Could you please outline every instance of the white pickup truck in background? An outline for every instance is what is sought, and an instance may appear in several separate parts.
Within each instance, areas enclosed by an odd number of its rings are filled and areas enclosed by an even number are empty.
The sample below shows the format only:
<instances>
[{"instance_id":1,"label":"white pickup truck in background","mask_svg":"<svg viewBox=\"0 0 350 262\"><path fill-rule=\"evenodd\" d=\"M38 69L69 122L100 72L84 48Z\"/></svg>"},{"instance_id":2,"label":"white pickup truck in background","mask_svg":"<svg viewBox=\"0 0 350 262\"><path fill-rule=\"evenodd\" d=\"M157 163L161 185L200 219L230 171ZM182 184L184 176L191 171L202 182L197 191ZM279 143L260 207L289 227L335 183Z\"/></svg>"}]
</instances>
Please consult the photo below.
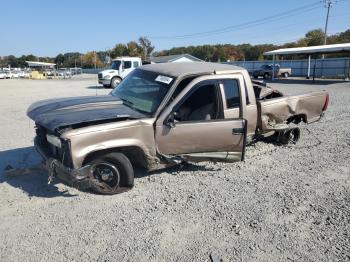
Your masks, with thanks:
<instances>
[{"instance_id":1,"label":"white pickup truck in background","mask_svg":"<svg viewBox=\"0 0 350 262\"><path fill-rule=\"evenodd\" d=\"M126 76L136 68L142 65L142 61L141 58L137 57L119 57L117 58L112 60L112 64L111 69L107 69L102 71L98 73L98 80L99 84L101 84L105 87L115 88Z\"/></svg>"}]
</instances>

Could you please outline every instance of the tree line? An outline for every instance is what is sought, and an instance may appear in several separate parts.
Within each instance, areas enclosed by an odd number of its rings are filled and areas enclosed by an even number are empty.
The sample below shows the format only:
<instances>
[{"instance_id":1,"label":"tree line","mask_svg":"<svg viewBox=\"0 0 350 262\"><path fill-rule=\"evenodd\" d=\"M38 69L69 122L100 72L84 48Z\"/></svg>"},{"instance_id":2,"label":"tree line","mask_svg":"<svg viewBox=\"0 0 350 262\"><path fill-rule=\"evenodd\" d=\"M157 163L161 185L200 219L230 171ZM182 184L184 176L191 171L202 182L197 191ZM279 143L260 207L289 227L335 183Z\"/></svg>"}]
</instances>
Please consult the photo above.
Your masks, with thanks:
<instances>
[{"instance_id":1,"label":"tree line","mask_svg":"<svg viewBox=\"0 0 350 262\"><path fill-rule=\"evenodd\" d=\"M306 33L304 37L296 41L287 43L281 45L269 44L261 44L257 45L245 44L234 45L230 44L204 45L180 47L176 47L166 50L154 52L154 47L151 42L147 37L141 37L136 41L131 41L125 44L121 43L116 44L113 49L101 51L91 51L84 54L77 52L72 52L63 54L59 54L55 57L37 57L33 55L24 55L20 57L16 57L12 55L0 57L0 68L9 66L14 67L26 67L25 61L35 61L56 63L58 68L82 67L85 68L101 68L109 66L111 59L120 56L136 56L146 60L151 56L159 56L180 54L187 53L192 55L205 61L219 62L232 61L239 61L264 60L263 52L284 48L321 45L323 44L325 35L322 29L315 29ZM340 33L331 35L327 37L327 44L350 43L350 29ZM301 59L307 57L303 55L296 55L292 56L283 56L279 59ZM327 57L339 57L344 56L344 54L332 54Z\"/></svg>"},{"instance_id":2,"label":"tree line","mask_svg":"<svg viewBox=\"0 0 350 262\"><path fill-rule=\"evenodd\" d=\"M263 53L269 51L281 48L286 48L321 45L323 44L325 35L323 29L315 29L306 33L304 37L295 42L291 42L280 45L268 44L253 45L249 44L234 45L230 44L205 45L181 47L176 47L158 52L153 55L157 56L172 55L176 54L187 53L206 61L222 62L227 61L243 61L264 60ZM350 43L350 29L343 32L336 34L327 37L327 44ZM304 55L292 55L287 56L280 56L280 59L299 59L308 58ZM345 54L330 54L326 57L343 57Z\"/></svg>"}]
</instances>

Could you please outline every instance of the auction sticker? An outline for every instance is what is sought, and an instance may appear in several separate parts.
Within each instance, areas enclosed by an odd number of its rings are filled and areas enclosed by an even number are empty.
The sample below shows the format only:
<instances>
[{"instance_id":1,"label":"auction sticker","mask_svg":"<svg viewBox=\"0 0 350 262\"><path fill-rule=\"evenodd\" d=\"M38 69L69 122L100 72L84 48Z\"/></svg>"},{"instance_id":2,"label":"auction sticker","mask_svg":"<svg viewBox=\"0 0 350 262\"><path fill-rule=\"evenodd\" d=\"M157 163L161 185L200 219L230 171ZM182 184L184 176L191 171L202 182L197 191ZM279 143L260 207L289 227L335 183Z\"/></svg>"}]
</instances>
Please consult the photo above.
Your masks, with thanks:
<instances>
[{"instance_id":1,"label":"auction sticker","mask_svg":"<svg viewBox=\"0 0 350 262\"><path fill-rule=\"evenodd\" d=\"M158 75L156 79L154 80L160 82L167 84L170 84L173 79L173 78L161 75Z\"/></svg>"}]
</instances>

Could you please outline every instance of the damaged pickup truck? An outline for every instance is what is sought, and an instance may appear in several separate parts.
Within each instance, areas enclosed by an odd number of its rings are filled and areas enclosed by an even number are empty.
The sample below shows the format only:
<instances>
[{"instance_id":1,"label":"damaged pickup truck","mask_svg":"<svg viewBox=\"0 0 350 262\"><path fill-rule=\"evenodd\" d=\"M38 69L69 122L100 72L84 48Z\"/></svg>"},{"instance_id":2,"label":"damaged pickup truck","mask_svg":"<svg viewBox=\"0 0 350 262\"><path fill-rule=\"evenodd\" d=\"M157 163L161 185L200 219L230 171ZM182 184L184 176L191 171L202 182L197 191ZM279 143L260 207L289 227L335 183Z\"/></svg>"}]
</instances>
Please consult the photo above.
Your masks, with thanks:
<instances>
[{"instance_id":1,"label":"damaged pickup truck","mask_svg":"<svg viewBox=\"0 0 350 262\"><path fill-rule=\"evenodd\" d=\"M326 110L329 99L328 93L323 91L291 96L285 96L278 91L256 82L252 82L247 71L243 68L222 64L199 62L193 63L171 63L147 65L136 69L125 78L116 89L106 96L78 97L40 101L31 105L27 113L36 125L35 147L45 160L49 171L49 180L56 176L79 188L90 188L99 193L106 194L114 194L134 186L134 166L141 166L150 171L189 161L196 162L204 161L223 162L243 161L247 141L265 136L272 136L279 142L283 144L291 142L295 143L299 138L300 132L297 126L300 122L311 123L319 120Z\"/></svg>"}]
</instances>

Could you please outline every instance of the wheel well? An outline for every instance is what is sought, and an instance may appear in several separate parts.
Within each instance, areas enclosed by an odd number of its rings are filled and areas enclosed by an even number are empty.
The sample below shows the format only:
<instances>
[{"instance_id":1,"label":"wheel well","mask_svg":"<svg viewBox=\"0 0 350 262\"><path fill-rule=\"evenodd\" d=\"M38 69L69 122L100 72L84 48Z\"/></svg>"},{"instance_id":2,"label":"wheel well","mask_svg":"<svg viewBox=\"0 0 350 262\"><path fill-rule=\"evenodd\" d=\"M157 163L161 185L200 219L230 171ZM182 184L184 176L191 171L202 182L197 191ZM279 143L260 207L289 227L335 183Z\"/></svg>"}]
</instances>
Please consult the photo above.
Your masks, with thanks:
<instances>
[{"instance_id":1,"label":"wheel well","mask_svg":"<svg viewBox=\"0 0 350 262\"><path fill-rule=\"evenodd\" d=\"M299 115L296 115L292 116L287 119L287 124L291 123L298 124L301 122L307 123L307 119L306 115L302 115L303 114Z\"/></svg>"},{"instance_id":2,"label":"wheel well","mask_svg":"<svg viewBox=\"0 0 350 262\"><path fill-rule=\"evenodd\" d=\"M115 152L119 152L125 154L128 158L134 168L137 167L147 168L147 159L145 154L143 150L140 148L136 146L129 146L127 147L123 147L113 148L102 150L92 152L88 154L85 158L83 162L83 166L85 165L94 159L100 156L110 153Z\"/></svg>"},{"instance_id":3,"label":"wheel well","mask_svg":"<svg viewBox=\"0 0 350 262\"><path fill-rule=\"evenodd\" d=\"M119 78L121 80L123 79L119 76L113 76L112 79L117 78Z\"/></svg>"}]
</instances>

